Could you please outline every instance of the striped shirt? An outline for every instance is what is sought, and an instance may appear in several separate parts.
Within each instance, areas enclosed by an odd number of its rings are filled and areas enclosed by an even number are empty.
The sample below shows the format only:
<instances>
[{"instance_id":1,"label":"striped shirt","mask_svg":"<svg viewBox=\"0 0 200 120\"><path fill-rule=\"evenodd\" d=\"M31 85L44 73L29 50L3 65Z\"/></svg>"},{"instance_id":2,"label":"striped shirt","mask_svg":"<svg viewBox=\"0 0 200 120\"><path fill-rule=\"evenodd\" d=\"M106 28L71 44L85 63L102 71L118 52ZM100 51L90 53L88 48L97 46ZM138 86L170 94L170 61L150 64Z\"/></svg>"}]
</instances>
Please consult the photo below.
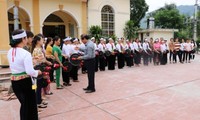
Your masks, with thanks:
<instances>
[{"instance_id":1,"label":"striped shirt","mask_svg":"<svg viewBox=\"0 0 200 120\"><path fill-rule=\"evenodd\" d=\"M182 45L178 42L175 42L174 44L174 48L176 51L180 51L179 50L181 46Z\"/></svg>"}]
</instances>

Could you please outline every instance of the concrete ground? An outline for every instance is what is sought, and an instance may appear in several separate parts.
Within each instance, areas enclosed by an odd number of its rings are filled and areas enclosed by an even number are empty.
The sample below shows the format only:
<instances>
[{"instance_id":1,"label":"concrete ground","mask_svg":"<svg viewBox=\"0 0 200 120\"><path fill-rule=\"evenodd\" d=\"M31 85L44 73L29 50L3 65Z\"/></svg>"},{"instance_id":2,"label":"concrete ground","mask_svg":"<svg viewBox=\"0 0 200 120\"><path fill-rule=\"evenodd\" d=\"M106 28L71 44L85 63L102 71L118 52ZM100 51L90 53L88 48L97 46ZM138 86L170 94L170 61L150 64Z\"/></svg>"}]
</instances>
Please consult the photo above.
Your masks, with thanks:
<instances>
[{"instance_id":1,"label":"concrete ground","mask_svg":"<svg viewBox=\"0 0 200 120\"><path fill-rule=\"evenodd\" d=\"M168 64L164 66L155 66L151 65L147 67L142 65L139 67L134 67L130 68L126 67L123 69L117 69L113 71L96 72L96 92L94 93L87 94L81 89L87 86L87 74L79 74L79 78L80 82L71 82L73 86L66 87L62 90L55 90L55 83L51 83L51 89L54 94L48 97L49 106L41 112L39 115L40 120L200 120L200 66L200 55L196 55L196 59L189 63ZM18 100L14 100L10 101L0 101L0 120L19 120L19 104Z\"/></svg>"}]
</instances>

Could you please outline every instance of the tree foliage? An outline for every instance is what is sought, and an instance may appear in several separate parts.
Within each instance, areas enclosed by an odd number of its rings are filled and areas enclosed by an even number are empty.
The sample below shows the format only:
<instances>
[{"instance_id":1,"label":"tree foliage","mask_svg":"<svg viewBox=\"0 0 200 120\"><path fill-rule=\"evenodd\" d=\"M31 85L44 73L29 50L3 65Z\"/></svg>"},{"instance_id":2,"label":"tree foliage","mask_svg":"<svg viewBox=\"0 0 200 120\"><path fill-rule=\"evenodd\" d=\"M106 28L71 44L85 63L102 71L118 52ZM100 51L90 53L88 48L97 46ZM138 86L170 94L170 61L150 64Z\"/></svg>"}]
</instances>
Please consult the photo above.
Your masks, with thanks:
<instances>
[{"instance_id":1,"label":"tree foliage","mask_svg":"<svg viewBox=\"0 0 200 120\"><path fill-rule=\"evenodd\" d=\"M93 38L94 36L96 40L99 40L102 36L102 28L100 26L96 25L92 25L89 29L89 33Z\"/></svg>"},{"instance_id":2,"label":"tree foliage","mask_svg":"<svg viewBox=\"0 0 200 120\"><path fill-rule=\"evenodd\" d=\"M146 3L145 0L130 0L130 8L131 10L130 11L131 15L130 13L130 18L134 23L134 25L139 27L140 20L144 17L146 12L147 12L149 7Z\"/></svg>"},{"instance_id":3,"label":"tree foliage","mask_svg":"<svg viewBox=\"0 0 200 120\"><path fill-rule=\"evenodd\" d=\"M137 27L135 27L135 23L131 20L129 21L127 21L125 25L124 31L124 35L127 39L131 40L129 39L132 39L136 37L135 31L137 30Z\"/></svg>"},{"instance_id":4,"label":"tree foliage","mask_svg":"<svg viewBox=\"0 0 200 120\"><path fill-rule=\"evenodd\" d=\"M155 19L155 24L157 27L164 28L171 28L180 29L184 28L184 20L185 16L180 14L175 4L166 4L165 6L157 10L152 14Z\"/></svg>"}]
</instances>

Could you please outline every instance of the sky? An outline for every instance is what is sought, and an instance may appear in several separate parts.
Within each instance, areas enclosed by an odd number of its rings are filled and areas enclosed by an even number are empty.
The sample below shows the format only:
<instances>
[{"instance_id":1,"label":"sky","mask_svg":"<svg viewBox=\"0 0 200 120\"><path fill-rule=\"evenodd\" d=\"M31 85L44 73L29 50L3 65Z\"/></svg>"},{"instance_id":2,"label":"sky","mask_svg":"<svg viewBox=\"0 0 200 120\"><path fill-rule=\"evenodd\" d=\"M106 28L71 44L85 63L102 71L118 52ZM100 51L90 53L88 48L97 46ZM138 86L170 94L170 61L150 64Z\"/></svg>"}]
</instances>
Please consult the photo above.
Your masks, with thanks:
<instances>
[{"instance_id":1,"label":"sky","mask_svg":"<svg viewBox=\"0 0 200 120\"><path fill-rule=\"evenodd\" d=\"M159 8L164 6L166 4L164 3L171 4L169 3L174 3L178 6L179 5L194 5L196 0L146 0L146 2L149 6L149 11L147 12L151 12L157 9L159 9ZM199 1L198 3L200 3L200 0Z\"/></svg>"}]
</instances>

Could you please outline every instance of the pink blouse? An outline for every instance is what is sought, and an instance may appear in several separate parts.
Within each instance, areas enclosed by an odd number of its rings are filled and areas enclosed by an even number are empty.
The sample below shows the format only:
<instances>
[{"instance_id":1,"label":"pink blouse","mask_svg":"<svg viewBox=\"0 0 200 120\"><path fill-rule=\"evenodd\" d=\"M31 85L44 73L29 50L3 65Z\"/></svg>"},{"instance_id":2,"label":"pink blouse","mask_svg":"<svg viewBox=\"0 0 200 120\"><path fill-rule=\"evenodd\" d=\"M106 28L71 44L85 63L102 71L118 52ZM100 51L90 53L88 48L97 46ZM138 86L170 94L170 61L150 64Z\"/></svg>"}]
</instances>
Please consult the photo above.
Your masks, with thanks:
<instances>
[{"instance_id":1,"label":"pink blouse","mask_svg":"<svg viewBox=\"0 0 200 120\"><path fill-rule=\"evenodd\" d=\"M160 50L160 43L155 43L153 44L154 50Z\"/></svg>"}]
</instances>

